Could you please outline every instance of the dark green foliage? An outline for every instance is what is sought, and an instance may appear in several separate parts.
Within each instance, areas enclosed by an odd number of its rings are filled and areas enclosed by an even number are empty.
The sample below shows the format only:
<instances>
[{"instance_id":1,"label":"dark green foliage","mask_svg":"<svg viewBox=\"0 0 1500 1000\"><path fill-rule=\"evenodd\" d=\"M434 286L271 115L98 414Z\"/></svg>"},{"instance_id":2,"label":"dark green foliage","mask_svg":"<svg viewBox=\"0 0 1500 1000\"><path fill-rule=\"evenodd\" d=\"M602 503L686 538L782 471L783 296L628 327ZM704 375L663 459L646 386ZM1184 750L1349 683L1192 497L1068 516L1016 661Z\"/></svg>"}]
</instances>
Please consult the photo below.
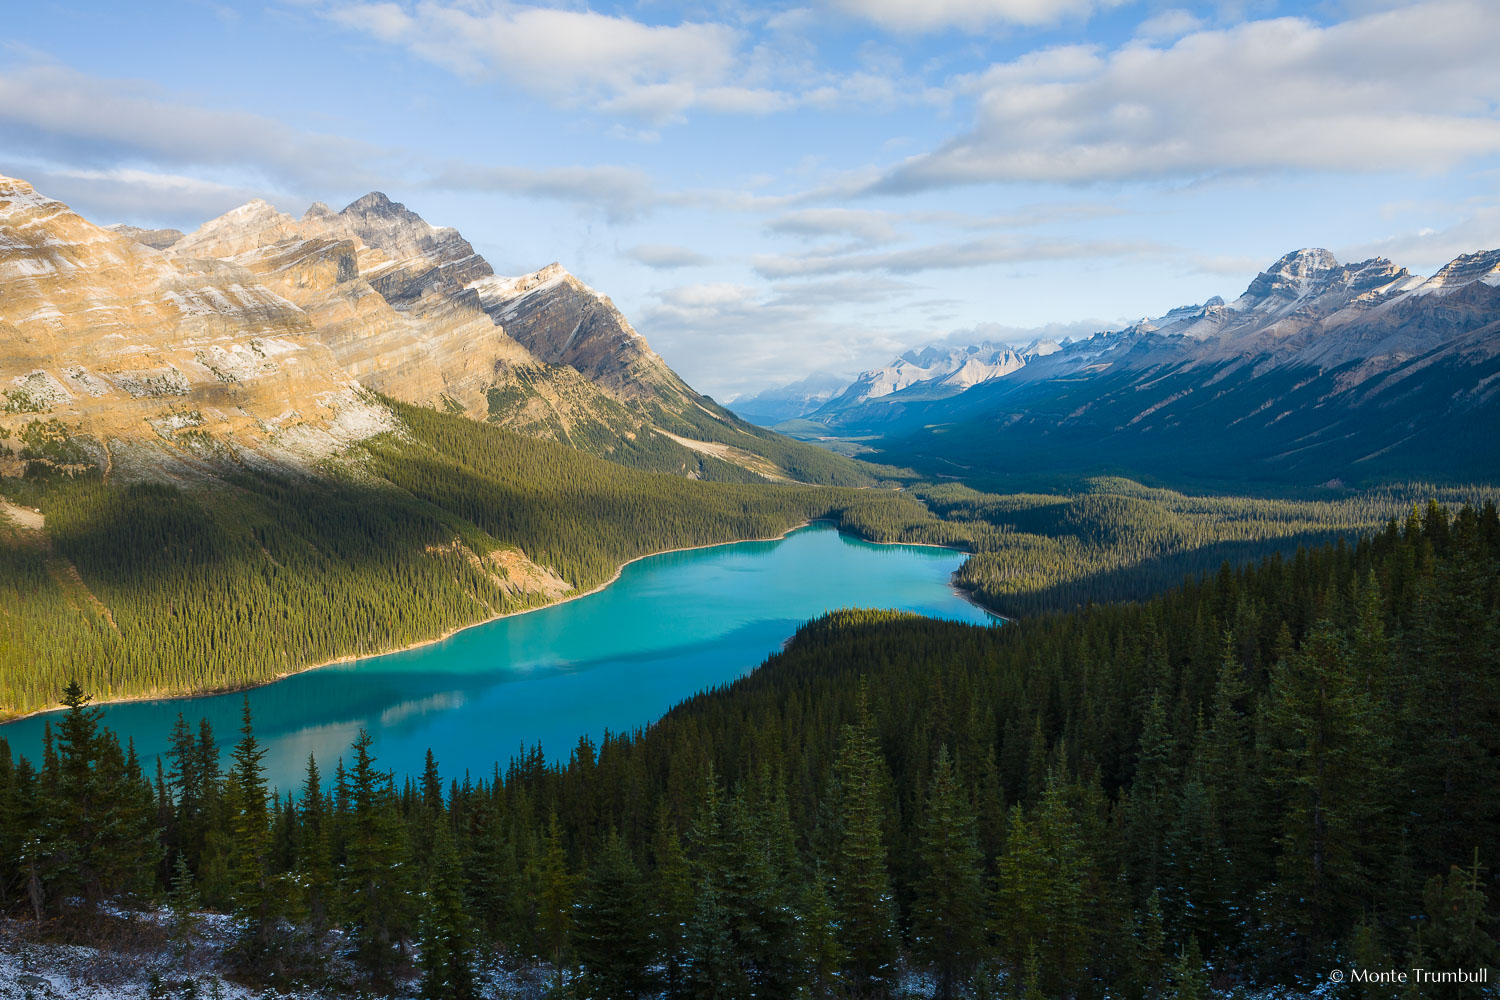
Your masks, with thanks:
<instances>
[{"instance_id":1,"label":"dark green foliage","mask_svg":"<svg viewBox=\"0 0 1500 1000\"><path fill-rule=\"evenodd\" d=\"M0 481L0 493L45 510L45 546L20 537L0 518L0 718L49 707L72 677L97 697L193 692L254 684L314 663L404 647L485 618L536 606L556 598L510 577L506 561L516 553L555 571L578 593L607 582L623 562L654 551L777 535L812 518L830 517L870 491L774 484L745 473L753 482L705 482L633 469L452 415L389 401L407 430L367 441L353 459L364 467L355 475L318 480L243 472L209 490L145 483L109 486L96 472ZM857 466L810 446L796 445L851 470Z\"/></svg>"},{"instance_id":2,"label":"dark green foliage","mask_svg":"<svg viewBox=\"0 0 1500 1000\"><path fill-rule=\"evenodd\" d=\"M584 987L587 995L612 1000L630 1000L652 991L656 983L649 970L655 956L651 922L643 881L626 845L614 832L605 841L591 869L577 915L576 952L584 973Z\"/></svg>"},{"instance_id":3,"label":"dark green foliage","mask_svg":"<svg viewBox=\"0 0 1500 1000\"><path fill-rule=\"evenodd\" d=\"M838 789L839 818L838 836L832 862L834 907L845 955L845 966L852 990L859 996L886 996L894 978L897 943L895 931L895 903L888 872L884 833L888 780L863 688L861 688L854 722L843 727L833 775Z\"/></svg>"},{"instance_id":4,"label":"dark green foliage","mask_svg":"<svg viewBox=\"0 0 1500 1000\"><path fill-rule=\"evenodd\" d=\"M414 928L412 867L408 859L405 831L399 812L399 804L389 772L376 771L370 736L362 729L353 746L353 765L349 773L349 791L345 830L341 893L358 960L377 984L388 984L401 965Z\"/></svg>"},{"instance_id":5,"label":"dark green foliage","mask_svg":"<svg viewBox=\"0 0 1500 1000\"><path fill-rule=\"evenodd\" d=\"M422 975L421 994L424 1000L471 1000L477 995L473 972L474 953L469 915L465 907L463 873L454 844L446 823L438 823L436 830L425 908L421 924L420 946Z\"/></svg>"},{"instance_id":6,"label":"dark green foliage","mask_svg":"<svg viewBox=\"0 0 1500 1000\"><path fill-rule=\"evenodd\" d=\"M487 778L442 788L436 769L399 794L362 735L326 792L315 767L295 808L271 801L265 875L299 886L305 926L339 923L367 987L424 971L430 995L458 996L469 951L551 963L559 988L622 997L664 988L670 997L877 996L891 992L900 962L931 972L939 992L1046 997L1207 997L1209 987L1303 988L1337 966L1476 967L1495 962L1496 880L1487 858L1500 819L1493 724L1500 699L1500 646L1491 641L1500 589L1500 521L1492 507L1450 514L1434 506L1367 538L1198 578L1143 604L1098 606L985 628L889 612L839 612L804 627L786 649L741 681L688 700L642 733L581 742L568 761L549 763L533 748ZM207 901L216 879L244 893L244 789L255 786L254 745L244 738L231 776L221 779L184 724L176 730L162 804L74 689L71 708L45 746L41 774L0 752L0 881L7 910L50 916L129 889L143 871L146 892L186 886L185 867ZM144 814L174 851L175 880L155 862L79 848L106 813L113 824ZM100 798L84 758L148 798ZM418 837L431 837L431 858L410 855ZM88 790L86 815L63 788Z\"/></svg>"},{"instance_id":7,"label":"dark green foliage","mask_svg":"<svg viewBox=\"0 0 1500 1000\"><path fill-rule=\"evenodd\" d=\"M910 921L913 957L921 964L937 970L939 1000L950 1000L956 987L966 981L980 957L985 940L987 909L983 884L983 858L976 839L974 814L944 745L938 752L919 835L919 871L914 886Z\"/></svg>"},{"instance_id":8,"label":"dark green foliage","mask_svg":"<svg viewBox=\"0 0 1500 1000\"><path fill-rule=\"evenodd\" d=\"M43 772L43 812L39 827L27 836L38 838L39 886L46 897L80 897L89 909L111 895L146 892L160 852L151 792L132 755L127 759L112 733L99 727L100 710L89 707L89 699L75 681L64 692L65 713L57 731L56 758Z\"/></svg>"}]
</instances>

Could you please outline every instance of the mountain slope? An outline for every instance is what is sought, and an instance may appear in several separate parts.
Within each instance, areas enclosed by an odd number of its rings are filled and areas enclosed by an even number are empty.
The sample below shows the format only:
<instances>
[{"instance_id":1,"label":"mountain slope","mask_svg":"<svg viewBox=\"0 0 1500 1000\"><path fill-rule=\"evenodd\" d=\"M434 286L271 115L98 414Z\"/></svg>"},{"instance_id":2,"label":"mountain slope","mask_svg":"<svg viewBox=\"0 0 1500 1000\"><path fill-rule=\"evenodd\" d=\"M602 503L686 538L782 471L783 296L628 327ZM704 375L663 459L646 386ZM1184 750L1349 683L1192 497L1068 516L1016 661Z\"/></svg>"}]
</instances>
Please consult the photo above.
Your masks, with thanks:
<instances>
[{"instance_id":1,"label":"mountain slope","mask_svg":"<svg viewBox=\"0 0 1500 1000\"><path fill-rule=\"evenodd\" d=\"M946 473L1131 471L1180 480L1273 482L1306 485L1399 478L1494 479L1500 464L1500 250L1460 257L1429 278L1415 276L1383 259L1342 265L1324 250L1306 250L1287 255L1255 279L1234 303L1215 300L1074 343L951 398L885 407L878 423L865 411L866 428L883 433L886 457Z\"/></svg>"},{"instance_id":2,"label":"mountain slope","mask_svg":"<svg viewBox=\"0 0 1500 1000\"><path fill-rule=\"evenodd\" d=\"M316 333L307 315L240 265L226 262L173 256L90 223L20 181L0 177L0 439L0 471L14 467L17 455L67 443L71 458L115 471L150 470L174 477L225 461L279 465L310 465L363 438L393 428L394 420L384 407L365 398Z\"/></svg>"},{"instance_id":3,"label":"mountain slope","mask_svg":"<svg viewBox=\"0 0 1500 1000\"><path fill-rule=\"evenodd\" d=\"M685 385L608 300L555 264L533 275L502 279L456 230L435 227L377 191L336 212L318 203L297 219L258 199L207 222L193 233L96 227L17 180L0 179L0 391L6 394L0 421L0 461L18 462L20 430L51 421L51 436L71 438L106 469L148 476L213 471L216 462L256 462L308 469L392 423L387 412L361 395L363 388L556 440L627 465L691 477L749 482L785 480L866 485L871 473L847 460L751 427ZM117 470L114 455L131 457Z\"/></svg>"}]
</instances>

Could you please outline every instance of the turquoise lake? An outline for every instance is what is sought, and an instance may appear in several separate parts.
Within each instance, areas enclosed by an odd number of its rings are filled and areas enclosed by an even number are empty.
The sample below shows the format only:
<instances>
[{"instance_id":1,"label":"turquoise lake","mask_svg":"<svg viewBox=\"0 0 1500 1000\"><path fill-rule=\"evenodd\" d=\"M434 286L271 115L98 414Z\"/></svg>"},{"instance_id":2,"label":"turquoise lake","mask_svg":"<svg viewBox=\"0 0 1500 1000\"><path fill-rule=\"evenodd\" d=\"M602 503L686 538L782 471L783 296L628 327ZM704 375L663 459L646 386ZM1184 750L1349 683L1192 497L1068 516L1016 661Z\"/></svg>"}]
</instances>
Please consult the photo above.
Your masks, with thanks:
<instances>
[{"instance_id":1,"label":"turquoise lake","mask_svg":"<svg viewBox=\"0 0 1500 1000\"><path fill-rule=\"evenodd\" d=\"M809 619L839 608L894 608L977 624L998 621L960 596L949 583L964 554L942 548L870 544L816 523L775 541L747 542L648 557L625 566L618 580L601 591L551 607L478 625L428 646L307 671L249 692L256 732L266 747L267 778L283 791L299 787L308 755L315 754L326 780L361 728L370 731L379 766L400 776L419 772L426 749L432 748L444 777L488 776L496 760L503 767L520 748L540 742L548 757L566 758L581 736L635 730L701 690L733 680L756 667ZM104 723L123 738L132 737L149 773L179 712L193 724L206 717L224 747L236 740L243 694L105 705ZM13 751L39 760L44 717L39 716L0 726Z\"/></svg>"}]
</instances>

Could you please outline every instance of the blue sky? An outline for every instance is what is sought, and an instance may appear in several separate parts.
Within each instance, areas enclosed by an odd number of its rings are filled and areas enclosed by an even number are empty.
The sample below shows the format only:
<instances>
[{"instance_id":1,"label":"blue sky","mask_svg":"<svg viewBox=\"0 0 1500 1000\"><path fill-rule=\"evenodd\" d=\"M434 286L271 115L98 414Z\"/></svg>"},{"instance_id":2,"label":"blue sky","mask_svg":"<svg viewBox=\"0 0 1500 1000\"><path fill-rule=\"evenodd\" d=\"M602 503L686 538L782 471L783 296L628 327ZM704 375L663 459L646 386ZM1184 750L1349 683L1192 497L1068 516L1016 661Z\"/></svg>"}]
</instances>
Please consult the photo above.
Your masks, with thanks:
<instances>
[{"instance_id":1,"label":"blue sky","mask_svg":"<svg viewBox=\"0 0 1500 1000\"><path fill-rule=\"evenodd\" d=\"M0 171L25 178L95 220L188 228L256 196L298 215L315 199L340 206L377 188L438 224L458 226L503 274L533 270L556 259L617 302L658 351L694 385L722 399L824 370L850 375L920 343L1089 332L1219 294L1233 298L1258 270L1292 248L1324 245L1345 260L1385 255L1419 273L1500 241L1500 3L1484 0L1169 3L1152 0L833 0L752 6L735 2L541 5L470 0L292 0L264 5L180 0L129 8L113 3L11 5L0 50Z\"/></svg>"}]
</instances>

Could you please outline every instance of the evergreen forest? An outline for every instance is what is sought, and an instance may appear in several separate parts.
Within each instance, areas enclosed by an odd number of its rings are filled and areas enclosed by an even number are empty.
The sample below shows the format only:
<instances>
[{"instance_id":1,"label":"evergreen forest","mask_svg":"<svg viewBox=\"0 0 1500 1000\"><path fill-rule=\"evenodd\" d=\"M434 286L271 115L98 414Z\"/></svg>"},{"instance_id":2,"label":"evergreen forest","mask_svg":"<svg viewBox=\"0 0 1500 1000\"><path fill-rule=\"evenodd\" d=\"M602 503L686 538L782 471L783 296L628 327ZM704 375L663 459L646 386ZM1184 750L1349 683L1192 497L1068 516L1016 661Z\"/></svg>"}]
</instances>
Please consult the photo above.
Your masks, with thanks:
<instances>
[{"instance_id":1,"label":"evergreen forest","mask_svg":"<svg viewBox=\"0 0 1500 1000\"><path fill-rule=\"evenodd\" d=\"M501 614L529 608L603 585L629 559L672 548L775 536L809 519L826 518L869 540L951 545L972 553L956 579L984 604L1009 618L1101 601L1140 599L1205 571L1379 527L1423 496L1451 503L1480 499L1478 489L1412 485L1330 499L1297 500L1189 495L1114 478L1087 479L1065 492L999 495L952 483L901 482L902 473L827 455L826 467L795 450L767 453L807 482L707 481L664 470L678 460L647 440L617 438L597 456L442 412L385 399L403 430L370 439L315 478L232 464L217 465L215 476L176 482L107 480L65 436L38 424L28 433L26 475L0 479L0 496L43 513L45 529L27 530L0 514L0 720L56 705L70 679L100 700L204 692L254 685L318 663L398 649ZM700 469L707 479L751 477L744 469L714 460ZM708 418L674 427L705 440L714 437Z\"/></svg>"},{"instance_id":2,"label":"evergreen forest","mask_svg":"<svg viewBox=\"0 0 1500 1000\"><path fill-rule=\"evenodd\" d=\"M643 731L580 742L565 761L531 751L461 781L430 757L424 775L396 782L363 733L338 761L311 760L295 795L269 795L249 709L237 737L180 718L166 760L145 763L101 726L83 685L70 683L39 762L0 753L0 907L65 924L112 919L118 904L166 904L173 939L188 939L204 906L236 915L234 959L248 978L377 993L408 983L431 1000L477 997L477 971L494 962L545 969L554 997L896 997L917 981L925 997L1197 998L1254 986L1353 997L1435 996L1430 990L1327 982L1333 968L1491 969L1495 966L1500 788L1500 519L1493 504L1456 511L1434 501L1373 533L1198 575L1147 601L1088 605L984 628L885 612L839 612L804 626L786 649L739 682L692 698ZM437 463L421 475L436 505L446 487ZM1441 996L1482 995L1478 986L1443 986ZM235 744L222 765L217 741ZM486 525L482 504L464 513Z\"/></svg>"}]
</instances>

